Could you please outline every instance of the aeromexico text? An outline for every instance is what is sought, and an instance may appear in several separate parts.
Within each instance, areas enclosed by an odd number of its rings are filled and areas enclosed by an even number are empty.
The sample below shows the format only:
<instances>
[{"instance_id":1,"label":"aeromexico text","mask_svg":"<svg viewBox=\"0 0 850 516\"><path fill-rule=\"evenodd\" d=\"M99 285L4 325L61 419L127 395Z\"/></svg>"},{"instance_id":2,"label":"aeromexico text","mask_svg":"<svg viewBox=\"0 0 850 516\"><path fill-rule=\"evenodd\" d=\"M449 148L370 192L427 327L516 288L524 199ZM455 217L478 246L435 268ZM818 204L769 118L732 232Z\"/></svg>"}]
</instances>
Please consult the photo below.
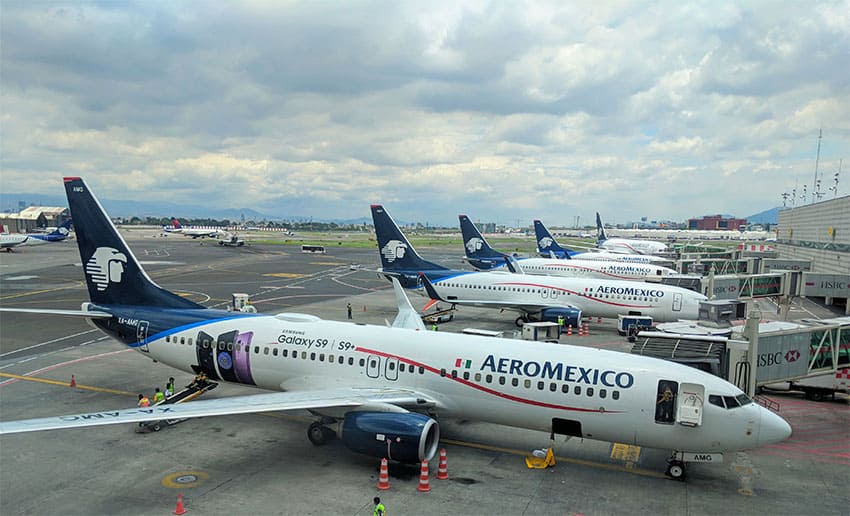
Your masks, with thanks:
<instances>
[{"instance_id":1,"label":"aeromexico text","mask_svg":"<svg viewBox=\"0 0 850 516\"><path fill-rule=\"evenodd\" d=\"M600 285L602 286L597 286L596 293L628 295L643 297L650 297L659 298L664 296L664 291L660 290L629 287L617 287Z\"/></svg>"},{"instance_id":2,"label":"aeromexico text","mask_svg":"<svg viewBox=\"0 0 850 516\"><path fill-rule=\"evenodd\" d=\"M527 361L505 358L497 358L493 355L488 355L479 369L481 371L487 370L493 373L532 377L593 385L602 385L608 387L618 387L624 389L630 388L634 382L634 376L628 372L619 372L611 370L601 370L594 368L588 368L560 363Z\"/></svg>"}]
</instances>

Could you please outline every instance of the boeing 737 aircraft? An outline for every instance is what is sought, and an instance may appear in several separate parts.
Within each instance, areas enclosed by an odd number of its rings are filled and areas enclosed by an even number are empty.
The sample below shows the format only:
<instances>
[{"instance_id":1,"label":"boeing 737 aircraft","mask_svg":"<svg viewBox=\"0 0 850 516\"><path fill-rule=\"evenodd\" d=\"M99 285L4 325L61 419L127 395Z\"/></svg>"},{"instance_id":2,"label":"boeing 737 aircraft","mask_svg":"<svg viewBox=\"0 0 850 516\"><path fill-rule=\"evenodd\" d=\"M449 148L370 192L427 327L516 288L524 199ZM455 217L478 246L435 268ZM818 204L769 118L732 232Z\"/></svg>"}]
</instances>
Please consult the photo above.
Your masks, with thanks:
<instances>
[{"instance_id":1,"label":"boeing 737 aircraft","mask_svg":"<svg viewBox=\"0 0 850 516\"><path fill-rule=\"evenodd\" d=\"M571 278L517 274L502 271L476 272L448 269L421 258L383 207L379 205L372 205L372 212L382 267L380 272L398 278L404 287L416 289L421 292L423 285L429 282L433 285L433 292L424 291L432 300L440 299L453 304L517 311L522 315L515 320L518 326L531 320L549 319L562 314L566 320L580 319L581 314L597 317L615 317L621 314L652 316L655 321L663 322L698 318L699 302L708 299L701 294L683 288L661 284L642 284L634 282L584 278Z\"/></svg>"},{"instance_id":2,"label":"boeing 737 aircraft","mask_svg":"<svg viewBox=\"0 0 850 516\"><path fill-rule=\"evenodd\" d=\"M665 253L668 249L667 245L661 242L646 240L615 238L608 238L599 214L597 211L596 218L598 234L597 241L597 247L614 252L633 254L650 254Z\"/></svg>"},{"instance_id":3,"label":"boeing 737 aircraft","mask_svg":"<svg viewBox=\"0 0 850 516\"><path fill-rule=\"evenodd\" d=\"M677 274L675 270L651 264L639 264L614 261L573 259L565 260L550 258L515 258L524 273L539 275L612 279L621 280L644 280ZM484 237L466 215L459 215L460 225L464 242L466 259L474 267L479 270L491 270L506 266L506 259L513 258L508 255L497 251L491 247Z\"/></svg>"},{"instance_id":4,"label":"boeing 737 aircraft","mask_svg":"<svg viewBox=\"0 0 850 516\"><path fill-rule=\"evenodd\" d=\"M207 237L216 238L219 233L218 229L199 228L183 227L177 218L172 218L172 226L163 226L163 232L179 234L192 237L194 239Z\"/></svg>"},{"instance_id":5,"label":"boeing 737 aircraft","mask_svg":"<svg viewBox=\"0 0 850 516\"><path fill-rule=\"evenodd\" d=\"M541 256L561 259L566 258L572 258L586 260L610 260L628 263L636 263L645 264L670 262L670 260L662 257L642 254L627 254L601 251L585 252L576 252L563 247L557 243L557 242L540 220L534 220L534 225L537 242L538 251Z\"/></svg>"},{"instance_id":6,"label":"boeing 737 aircraft","mask_svg":"<svg viewBox=\"0 0 850 516\"><path fill-rule=\"evenodd\" d=\"M349 449L377 457L410 462L433 458L439 444L439 418L463 418L578 437L674 450L667 473L682 479L686 460L718 461L720 454L779 442L790 436L791 428L782 418L755 403L735 385L697 369L657 359L597 349L426 331L396 282L395 289L401 311L394 328L323 320L308 314L259 315L208 309L157 286L144 271L83 180L72 177L64 179L90 298L79 311L28 310L83 317L121 343L157 361L190 373L204 371L211 379L253 386L276 392L0 423L0 434L64 428L299 409L308 409L317 416L307 435L317 445L333 437L335 428ZM14 446L13 438L5 437L4 446Z\"/></svg>"}]
</instances>

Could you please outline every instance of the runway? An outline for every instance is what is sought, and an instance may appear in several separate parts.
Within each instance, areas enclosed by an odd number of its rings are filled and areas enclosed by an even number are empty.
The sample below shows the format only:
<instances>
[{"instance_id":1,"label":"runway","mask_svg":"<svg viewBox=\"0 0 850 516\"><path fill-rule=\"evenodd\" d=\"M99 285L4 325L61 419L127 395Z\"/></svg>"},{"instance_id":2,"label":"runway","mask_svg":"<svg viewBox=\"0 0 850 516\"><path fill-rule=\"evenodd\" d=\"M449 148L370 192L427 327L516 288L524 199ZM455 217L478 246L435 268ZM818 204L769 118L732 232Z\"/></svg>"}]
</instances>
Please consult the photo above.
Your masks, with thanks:
<instances>
[{"instance_id":1,"label":"runway","mask_svg":"<svg viewBox=\"0 0 850 516\"><path fill-rule=\"evenodd\" d=\"M688 482L671 481L662 475L668 450L628 450L609 443L578 439L556 440L557 466L547 470L527 470L522 457L533 449L552 445L547 434L465 421L440 421L443 443L448 452L449 480L435 481L433 464L430 494L417 493L419 467L394 466L390 472L391 489L379 493L391 514L608 514L631 513L682 514L847 514L850 470L850 408L846 396L835 402L812 403L800 395L772 396L795 431L791 439L778 445L727 456L724 465L689 464ZM178 491L191 514L369 514L378 479L378 460L351 452L338 441L316 448L305 438L309 415L302 412L195 419L151 434L137 434L130 425L0 436L0 514L167 514L174 510ZM206 306L223 308L235 292L247 293L260 313L296 311L336 320L346 319L346 304L351 303L355 322L383 324L395 317L395 303L387 282L368 270L378 268L377 249L329 248L326 255L303 254L298 246L260 246L226 248L186 238L163 238L132 232L124 235L154 282ZM181 386L192 378L125 348L80 321L71 318L0 314L0 418L10 420L134 406L137 392L149 392L173 375ZM77 309L87 298L75 243L0 254L0 306ZM440 326L440 331L459 331L467 327L513 332L513 314L461 307L453 321ZM613 320L591 326L591 337L571 338L570 343L626 351L629 344L613 330ZM457 266L461 252L419 249L429 259ZM206 396L217 397L257 391L245 387L223 384ZM413 306L421 308L424 298L412 297ZM78 387L67 387L73 374ZM365 266L353 271L352 262Z\"/></svg>"}]
</instances>

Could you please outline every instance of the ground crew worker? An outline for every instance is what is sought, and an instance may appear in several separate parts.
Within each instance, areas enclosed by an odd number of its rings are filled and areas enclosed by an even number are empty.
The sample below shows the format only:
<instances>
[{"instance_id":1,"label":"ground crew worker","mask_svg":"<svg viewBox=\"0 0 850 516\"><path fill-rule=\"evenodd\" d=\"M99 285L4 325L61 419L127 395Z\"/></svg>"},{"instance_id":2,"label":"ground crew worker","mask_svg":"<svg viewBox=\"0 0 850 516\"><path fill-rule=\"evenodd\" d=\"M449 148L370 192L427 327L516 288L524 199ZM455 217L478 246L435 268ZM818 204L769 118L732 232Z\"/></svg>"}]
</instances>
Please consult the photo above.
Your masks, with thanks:
<instances>
[{"instance_id":1,"label":"ground crew worker","mask_svg":"<svg viewBox=\"0 0 850 516\"><path fill-rule=\"evenodd\" d=\"M348 303L347 306L347 316L350 321L352 318L352 308L350 303Z\"/></svg>"},{"instance_id":2,"label":"ground crew worker","mask_svg":"<svg viewBox=\"0 0 850 516\"><path fill-rule=\"evenodd\" d=\"M563 328L564 324L564 317L561 315L559 315L557 321L559 328Z\"/></svg>"},{"instance_id":3,"label":"ground crew worker","mask_svg":"<svg viewBox=\"0 0 850 516\"><path fill-rule=\"evenodd\" d=\"M432 324L432 331L438 331L438 326L436 322Z\"/></svg>"},{"instance_id":4,"label":"ground crew worker","mask_svg":"<svg viewBox=\"0 0 850 516\"><path fill-rule=\"evenodd\" d=\"M156 388L155 389L155 393L153 399L153 403L156 404L161 402L165 400L165 397L163 393L158 387Z\"/></svg>"},{"instance_id":5,"label":"ground crew worker","mask_svg":"<svg viewBox=\"0 0 850 516\"><path fill-rule=\"evenodd\" d=\"M170 377L167 384L166 383L165 391L165 395L166 399L169 398L174 395L175 391L174 381L175 381L173 377Z\"/></svg>"},{"instance_id":6,"label":"ground crew worker","mask_svg":"<svg viewBox=\"0 0 850 516\"><path fill-rule=\"evenodd\" d=\"M375 505L373 513L373 516L386 516L386 510L379 497L374 497L373 501Z\"/></svg>"},{"instance_id":7,"label":"ground crew worker","mask_svg":"<svg viewBox=\"0 0 850 516\"><path fill-rule=\"evenodd\" d=\"M149 407L151 403L149 399L143 394L139 394L138 397L138 406L141 407Z\"/></svg>"}]
</instances>

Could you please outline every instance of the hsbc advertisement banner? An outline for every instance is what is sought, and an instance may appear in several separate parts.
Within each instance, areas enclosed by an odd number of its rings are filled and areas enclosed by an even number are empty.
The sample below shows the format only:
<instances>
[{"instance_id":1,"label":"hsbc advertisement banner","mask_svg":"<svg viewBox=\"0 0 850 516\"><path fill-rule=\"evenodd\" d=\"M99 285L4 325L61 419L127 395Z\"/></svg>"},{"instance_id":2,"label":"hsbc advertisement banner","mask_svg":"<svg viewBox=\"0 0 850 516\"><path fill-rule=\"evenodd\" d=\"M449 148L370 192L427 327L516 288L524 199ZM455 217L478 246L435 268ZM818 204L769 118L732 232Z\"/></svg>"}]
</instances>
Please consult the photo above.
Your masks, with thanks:
<instances>
[{"instance_id":1,"label":"hsbc advertisement banner","mask_svg":"<svg viewBox=\"0 0 850 516\"><path fill-rule=\"evenodd\" d=\"M811 331L804 331L799 333L776 335L759 336L758 346L757 369L756 380L760 383L802 376L806 374L808 366L808 360L811 337Z\"/></svg>"},{"instance_id":2,"label":"hsbc advertisement banner","mask_svg":"<svg viewBox=\"0 0 850 516\"><path fill-rule=\"evenodd\" d=\"M739 279L736 277L715 277L713 287L712 296L710 293L709 297L713 297L715 299L737 299L739 296Z\"/></svg>"},{"instance_id":3,"label":"hsbc advertisement banner","mask_svg":"<svg viewBox=\"0 0 850 516\"><path fill-rule=\"evenodd\" d=\"M803 275L803 286L802 295L808 297L841 297L845 298L850 297L850 275L845 275L825 274L805 272Z\"/></svg>"}]
</instances>

